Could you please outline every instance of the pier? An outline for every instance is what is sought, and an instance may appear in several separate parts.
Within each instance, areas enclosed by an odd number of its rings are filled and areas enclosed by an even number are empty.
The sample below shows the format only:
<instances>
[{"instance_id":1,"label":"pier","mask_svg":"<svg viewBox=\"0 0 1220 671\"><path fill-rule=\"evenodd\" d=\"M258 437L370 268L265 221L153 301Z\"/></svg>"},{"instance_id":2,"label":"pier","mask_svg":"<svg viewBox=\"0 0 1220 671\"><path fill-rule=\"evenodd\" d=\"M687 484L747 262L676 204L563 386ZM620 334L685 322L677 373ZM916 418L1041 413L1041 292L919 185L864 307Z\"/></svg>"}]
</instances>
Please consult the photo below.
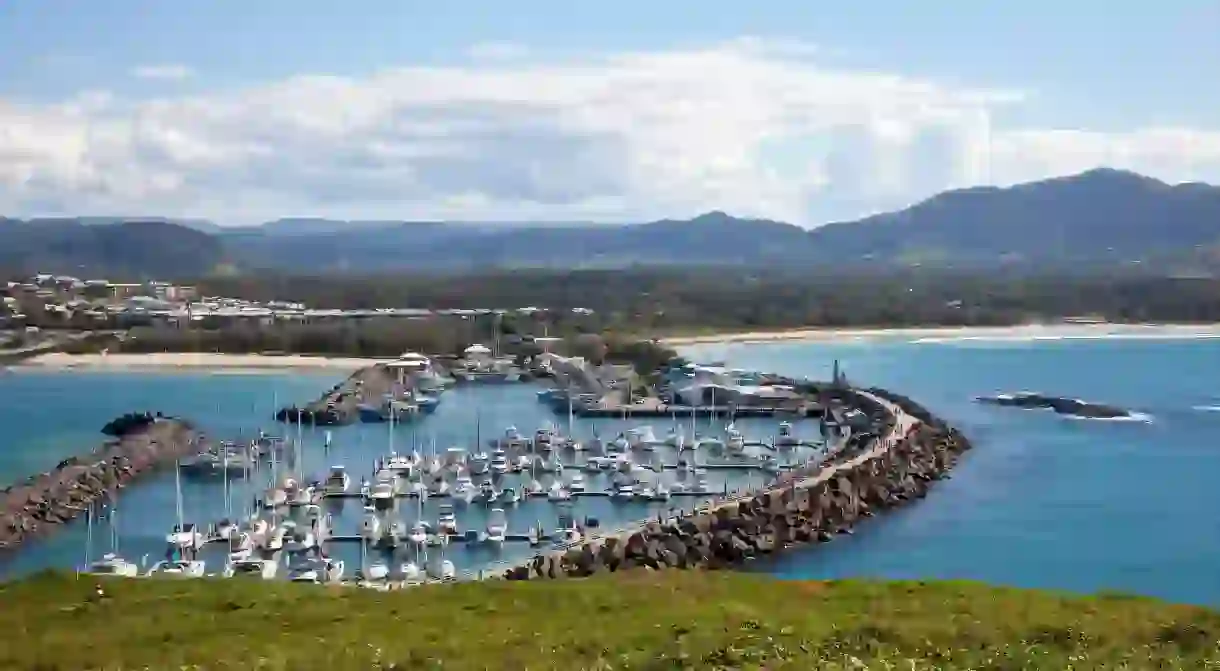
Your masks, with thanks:
<instances>
[{"instance_id":1,"label":"pier","mask_svg":"<svg viewBox=\"0 0 1220 671\"><path fill-rule=\"evenodd\" d=\"M30 538L47 532L85 513L96 501L109 497L141 475L161 465L198 450L199 435L189 423L177 419L144 414L129 414L108 423L106 429L115 436L90 453L65 459L52 469L0 490L0 550L13 548Z\"/></svg>"}]
</instances>

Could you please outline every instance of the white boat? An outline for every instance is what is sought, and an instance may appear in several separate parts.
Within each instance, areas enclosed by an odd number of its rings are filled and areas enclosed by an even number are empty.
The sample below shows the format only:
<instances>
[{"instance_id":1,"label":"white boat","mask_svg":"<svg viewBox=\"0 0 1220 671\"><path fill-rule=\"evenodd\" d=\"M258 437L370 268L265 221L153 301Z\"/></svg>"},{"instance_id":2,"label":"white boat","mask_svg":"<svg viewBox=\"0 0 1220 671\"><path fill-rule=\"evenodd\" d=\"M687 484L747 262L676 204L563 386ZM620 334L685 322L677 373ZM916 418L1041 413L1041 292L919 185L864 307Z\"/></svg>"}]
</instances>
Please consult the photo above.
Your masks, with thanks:
<instances>
[{"instance_id":1,"label":"white boat","mask_svg":"<svg viewBox=\"0 0 1220 671\"><path fill-rule=\"evenodd\" d=\"M630 449L652 449L659 442L655 435L653 430L650 424L630 429L625 433L625 439Z\"/></svg>"},{"instance_id":2,"label":"white boat","mask_svg":"<svg viewBox=\"0 0 1220 671\"><path fill-rule=\"evenodd\" d=\"M346 492L350 485L350 478L344 467L340 465L331 466L330 472L323 484L324 491L328 494L341 494Z\"/></svg>"},{"instance_id":3,"label":"white boat","mask_svg":"<svg viewBox=\"0 0 1220 671\"><path fill-rule=\"evenodd\" d=\"M548 499L552 501L565 501L571 498L570 492L558 481L553 482L548 492Z\"/></svg>"},{"instance_id":4,"label":"white boat","mask_svg":"<svg viewBox=\"0 0 1220 671\"><path fill-rule=\"evenodd\" d=\"M670 499L671 491L669 487L662 481L658 481L652 492L651 500L658 501L667 501Z\"/></svg>"},{"instance_id":5,"label":"white boat","mask_svg":"<svg viewBox=\"0 0 1220 671\"><path fill-rule=\"evenodd\" d=\"M585 479L582 473L576 470L572 476L567 486L570 491L574 493L580 493L586 491L586 486Z\"/></svg>"},{"instance_id":6,"label":"white boat","mask_svg":"<svg viewBox=\"0 0 1220 671\"><path fill-rule=\"evenodd\" d=\"M301 507L313 504L317 502L316 494L313 486L298 486L290 492L288 504L291 507Z\"/></svg>"},{"instance_id":7,"label":"white boat","mask_svg":"<svg viewBox=\"0 0 1220 671\"><path fill-rule=\"evenodd\" d=\"M633 483L625 482L618 485L612 494L614 498L622 500L629 500L635 497L635 488Z\"/></svg>"},{"instance_id":8,"label":"white boat","mask_svg":"<svg viewBox=\"0 0 1220 671\"><path fill-rule=\"evenodd\" d=\"M139 576L139 567L135 564L124 559L113 553L106 553L99 559L90 563L85 572L95 575L103 575L134 578Z\"/></svg>"},{"instance_id":9,"label":"white boat","mask_svg":"<svg viewBox=\"0 0 1220 671\"><path fill-rule=\"evenodd\" d=\"M418 546L426 545L428 538L428 527L421 521L417 521L412 527L408 534L408 541Z\"/></svg>"},{"instance_id":10,"label":"white boat","mask_svg":"<svg viewBox=\"0 0 1220 671\"><path fill-rule=\"evenodd\" d=\"M205 562L198 560L164 560L157 562L146 574L151 577L198 578L205 577Z\"/></svg>"},{"instance_id":11,"label":"white boat","mask_svg":"<svg viewBox=\"0 0 1220 671\"><path fill-rule=\"evenodd\" d=\"M445 581L451 581L456 580L457 575L455 563L447 559L442 559L438 571L438 578Z\"/></svg>"},{"instance_id":12,"label":"white boat","mask_svg":"<svg viewBox=\"0 0 1220 671\"><path fill-rule=\"evenodd\" d=\"M489 465L492 472L499 474L506 473L509 469L509 465L504 450L496 448L493 452Z\"/></svg>"},{"instance_id":13,"label":"white boat","mask_svg":"<svg viewBox=\"0 0 1220 671\"><path fill-rule=\"evenodd\" d=\"M415 468L415 464L410 457L391 453L389 457L384 461L382 468L399 475L409 476Z\"/></svg>"},{"instance_id":14,"label":"white boat","mask_svg":"<svg viewBox=\"0 0 1220 671\"><path fill-rule=\"evenodd\" d=\"M515 489L510 487L511 488L505 488L500 494L499 500L504 503L510 505L519 503L521 499L520 494Z\"/></svg>"},{"instance_id":15,"label":"white boat","mask_svg":"<svg viewBox=\"0 0 1220 671\"><path fill-rule=\"evenodd\" d=\"M496 508L490 511L486 530L488 542L499 544L504 542L507 534L507 521L504 509Z\"/></svg>"},{"instance_id":16,"label":"white boat","mask_svg":"<svg viewBox=\"0 0 1220 671\"><path fill-rule=\"evenodd\" d=\"M395 487L392 482L382 481L373 482L369 495L369 499L376 504L383 506L390 504L393 500L395 495Z\"/></svg>"},{"instance_id":17,"label":"white boat","mask_svg":"<svg viewBox=\"0 0 1220 671\"><path fill-rule=\"evenodd\" d=\"M374 508L370 506L366 506L364 510L365 512L361 525L361 530L360 535L367 541L372 542L380 538L382 524L379 516Z\"/></svg>"},{"instance_id":18,"label":"white boat","mask_svg":"<svg viewBox=\"0 0 1220 671\"><path fill-rule=\"evenodd\" d=\"M485 481L480 484L479 491L480 497L483 502L490 503L495 502L499 495L499 493L496 489L494 484L490 481Z\"/></svg>"},{"instance_id":19,"label":"white boat","mask_svg":"<svg viewBox=\"0 0 1220 671\"><path fill-rule=\"evenodd\" d=\"M276 577L278 566L277 562L267 559L246 558L229 561L222 573L223 578L255 577L265 580L271 580Z\"/></svg>"},{"instance_id":20,"label":"white boat","mask_svg":"<svg viewBox=\"0 0 1220 671\"><path fill-rule=\"evenodd\" d=\"M384 561L378 560L370 563L365 572L365 577L369 580L385 580L389 574L389 567Z\"/></svg>"},{"instance_id":21,"label":"white boat","mask_svg":"<svg viewBox=\"0 0 1220 671\"><path fill-rule=\"evenodd\" d=\"M437 527L439 533L448 534L457 534L457 521L453 506L448 504L441 504L438 509L438 514Z\"/></svg>"},{"instance_id":22,"label":"white boat","mask_svg":"<svg viewBox=\"0 0 1220 671\"><path fill-rule=\"evenodd\" d=\"M726 428L726 435L724 443L725 449L730 452L739 453L745 450L745 440L743 435L733 424L729 424Z\"/></svg>"},{"instance_id":23,"label":"white boat","mask_svg":"<svg viewBox=\"0 0 1220 671\"><path fill-rule=\"evenodd\" d=\"M421 584L426 580L423 572L415 562L408 561L401 564L400 571L403 581L408 584L414 585Z\"/></svg>"},{"instance_id":24,"label":"white boat","mask_svg":"<svg viewBox=\"0 0 1220 671\"><path fill-rule=\"evenodd\" d=\"M289 568L288 580L295 582L324 583L337 582L341 579L344 571L344 561L330 558L319 558L310 560Z\"/></svg>"},{"instance_id":25,"label":"white boat","mask_svg":"<svg viewBox=\"0 0 1220 671\"><path fill-rule=\"evenodd\" d=\"M529 470L533 467L534 459L533 455L523 454L518 457L515 466L516 470L523 471Z\"/></svg>"},{"instance_id":26,"label":"white boat","mask_svg":"<svg viewBox=\"0 0 1220 671\"><path fill-rule=\"evenodd\" d=\"M166 536L167 543L176 548L181 549L197 550L204 545L204 537L197 529L195 525L191 523L184 523L186 524L175 525L172 532Z\"/></svg>"},{"instance_id":27,"label":"white boat","mask_svg":"<svg viewBox=\"0 0 1220 671\"><path fill-rule=\"evenodd\" d=\"M691 490L698 493L706 493L709 491L708 476L706 470L702 468L696 468L694 472L695 482Z\"/></svg>"}]
</instances>

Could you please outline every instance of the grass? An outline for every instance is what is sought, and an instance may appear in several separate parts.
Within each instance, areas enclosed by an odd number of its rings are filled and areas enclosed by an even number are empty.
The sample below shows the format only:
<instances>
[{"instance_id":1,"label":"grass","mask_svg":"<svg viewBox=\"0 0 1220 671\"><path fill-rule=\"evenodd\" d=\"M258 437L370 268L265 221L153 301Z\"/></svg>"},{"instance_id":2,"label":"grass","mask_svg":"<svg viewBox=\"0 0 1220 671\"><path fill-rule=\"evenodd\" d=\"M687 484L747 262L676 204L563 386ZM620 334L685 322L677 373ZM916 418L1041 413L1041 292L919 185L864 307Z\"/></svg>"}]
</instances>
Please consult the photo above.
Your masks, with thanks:
<instances>
[{"instance_id":1,"label":"grass","mask_svg":"<svg viewBox=\"0 0 1220 671\"><path fill-rule=\"evenodd\" d=\"M730 669L998 669L1220 669L1220 614L1200 608L1120 596L1075 597L967 583L789 582L730 572L637 572L576 581L462 584L383 593L354 589L236 581L111 580L102 583L107 596L96 597L94 579L48 574L0 587L0 668L82 671L88 669L386 669Z\"/></svg>"}]
</instances>

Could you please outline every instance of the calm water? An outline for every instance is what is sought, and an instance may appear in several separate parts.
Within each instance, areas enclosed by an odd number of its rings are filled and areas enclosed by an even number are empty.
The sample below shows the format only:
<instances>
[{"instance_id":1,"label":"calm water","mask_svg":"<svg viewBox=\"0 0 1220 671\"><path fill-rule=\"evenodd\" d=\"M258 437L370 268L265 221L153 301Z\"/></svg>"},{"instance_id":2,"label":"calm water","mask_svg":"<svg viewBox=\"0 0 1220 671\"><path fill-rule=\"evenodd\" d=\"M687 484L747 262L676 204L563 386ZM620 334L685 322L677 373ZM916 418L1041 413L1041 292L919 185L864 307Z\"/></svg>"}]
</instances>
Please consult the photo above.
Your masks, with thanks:
<instances>
[{"instance_id":1,"label":"calm water","mask_svg":"<svg viewBox=\"0 0 1220 671\"><path fill-rule=\"evenodd\" d=\"M91 449L103 439L98 430L111 418L128 411L157 411L194 420L216 438L254 437L260 430L297 439L297 429L270 421L275 406L311 400L343 376L295 373L252 375L154 373L46 372L22 371L0 377L0 426L7 428L0 449L0 480L7 482L47 469L66 456ZM499 436L510 424L529 434L549 421L566 426L567 416L557 417L536 400L536 385L461 387L448 391L436 413L411 425L357 425L332 429L332 449L324 451L325 429L300 428L300 441L305 447L301 470L323 477L331 465L345 465L355 483L371 473L373 462L393 449L399 453L441 451L456 446L471 450L480 431L483 441ZM146 554L154 562L164 553L164 538L176 520L173 470L141 479L122 493L116 522L122 554L134 561ZM69 568L83 564L87 525L78 521L46 538L27 544L19 553L0 557L0 577L49 566ZM256 487L234 481L226 504L223 481L183 479L184 520L204 524L247 511L257 492L266 486L265 478L255 479ZM615 528L673 507L692 508L702 499L676 496L670 503L619 502L604 498L579 498L570 510L579 518L595 517L603 527ZM507 543L500 551L480 545L454 547L449 554L461 571L534 552L525 543ZM510 532L523 533L533 524L553 530L560 509L547 501L534 499L506 509ZM356 500L327 502L338 534L357 534L363 506ZM764 476L709 471L709 489L720 492L756 484ZM609 440L627 426L618 420L576 421L572 432L582 438L597 434ZM484 529L489 506L458 506L460 528ZM769 439L775 434L775 421L743 419L736 424L748 438ZM358 566L359 548L354 544L335 544L331 553ZM222 567L223 555L219 546L203 552L212 572ZM109 530L97 528L93 553L109 550ZM813 439L817 433L816 422L800 421L793 433ZM420 513L416 504L402 500L399 514L409 522ZM424 507L423 518L434 522L441 499L432 498ZM701 434L721 434L723 428L701 420L696 429ZM673 426L668 419L651 423L660 438ZM588 488L607 488L602 477L588 476ZM677 458L671 451L661 458L671 464ZM539 473L539 481L549 486L551 477Z\"/></svg>"},{"instance_id":2,"label":"calm water","mask_svg":"<svg viewBox=\"0 0 1220 671\"><path fill-rule=\"evenodd\" d=\"M1220 340L1064 340L1029 342L881 342L826 345L788 344L692 348L691 354L728 360L736 366L823 375L827 360L838 357L852 380L882 385L910 395L966 430L977 447L929 497L914 505L873 520L827 546L791 552L759 568L787 577L883 576L893 578L966 578L1006 584L1078 591L1121 590L1188 602L1220 604L1220 516L1220 489L1215 484L1220 475ZM1042 412L981 406L970 401L976 394L1028 390L1118 404L1150 415L1149 423L1079 420Z\"/></svg>"},{"instance_id":3,"label":"calm water","mask_svg":"<svg viewBox=\"0 0 1220 671\"><path fill-rule=\"evenodd\" d=\"M1007 584L1081 591L1120 590L1191 602L1220 604L1220 517L1220 489L1214 485L1220 475L1220 386L1220 341L1093 340L1018 342L910 342L894 340L831 344L792 343L688 348L700 359L725 359L737 367L828 377L832 360L838 357L851 379L906 392L959 425L978 446L926 500L860 525L856 534L819 547L793 551L756 567L786 577L968 578ZM274 403L311 400L337 376L292 374L255 376L22 372L0 378L0 422L7 429L0 450L0 478L10 479L47 466L98 441L97 429L112 416L132 409L156 409L197 419L217 436L285 429L267 420ZM457 389L447 394L439 411L414 429L415 440L424 450L434 437L441 448L472 443L477 406L485 438L512 424L529 431L554 418L536 402L532 386ZM160 554L165 533L175 518L172 475L142 481L124 493L119 526L126 555ZM976 394L1027 389L1119 404L1148 414L1150 422L1077 421L1043 412L986 407L971 402ZM308 469L323 472L330 462L346 464L354 477L365 474L374 457L387 451L388 428L368 425L335 429L333 453L322 455L320 432L305 431ZM11 557L0 571L11 573L47 565L70 566L79 563L84 545L83 524L75 524ZM209 522L225 514L219 485L192 483L185 487L187 519ZM615 505L606 500L584 499L576 513L595 515L607 526L648 514L648 504ZM510 513L510 528L536 521L552 527L556 511L546 502L530 502ZM759 438L773 434L772 421L738 422L748 435ZM455 558L461 568L496 559L485 551ZM394 439L401 451L409 448L413 430L400 426ZM349 501L339 518L354 527L359 505ZM617 433L618 422L598 421L599 435ZM250 499L238 485L230 504L237 509ZM481 518L458 515L463 525L481 526ZM529 554L527 547L507 545L506 554ZM581 421L576 433L589 435L591 424ZM803 426L797 432L811 435L817 427ZM656 422L662 436L668 422ZM355 557L353 547L338 552Z\"/></svg>"}]
</instances>

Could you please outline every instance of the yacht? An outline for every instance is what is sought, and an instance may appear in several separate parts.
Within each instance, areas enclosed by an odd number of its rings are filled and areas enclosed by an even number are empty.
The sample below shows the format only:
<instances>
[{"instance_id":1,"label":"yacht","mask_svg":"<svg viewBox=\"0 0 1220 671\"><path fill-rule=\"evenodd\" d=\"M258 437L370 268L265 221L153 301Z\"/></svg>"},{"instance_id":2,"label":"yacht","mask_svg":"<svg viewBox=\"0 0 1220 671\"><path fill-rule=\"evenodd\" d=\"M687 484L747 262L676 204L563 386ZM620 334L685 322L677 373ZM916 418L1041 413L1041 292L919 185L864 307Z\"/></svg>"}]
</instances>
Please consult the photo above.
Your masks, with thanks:
<instances>
[{"instance_id":1,"label":"yacht","mask_svg":"<svg viewBox=\"0 0 1220 671\"><path fill-rule=\"evenodd\" d=\"M369 498L373 503L379 507L386 507L392 504L395 493L394 483L389 481L374 481L370 491Z\"/></svg>"},{"instance_id":2,"label":"yacht","mask_svg":"<svg viewBox=\"0 0 1220 671\"><path fill-rule=\"evenodd\" d=\"M618 484L613 493L613 497L620 500L632 500L635 496L635 487L633 483L629 482L623 482Z\"/></svg>"},{"instance_id":3,"label":"yacht","mask_svg":"<svg viewBox=\"0 0 1220 671\"><path fill-rule=\"evenodd\" d=\"M337 582L342 578L344 570L344 561L325 557L304 561L289 568L288 580L295 582L324 583Z\"/></svg>"},{"instance_id":4,"label":"yacht","mask_svg":"<svg viewBox=\"0 0 1220 671\"><path fill-rule=\"evenodd\" d=\"M490 468L493 473L500 474L505 474L509 469L509 465L504 450L497 448L493 453L490 463Z\"/></svg>"},{"instance_id":5,"label":"yacht","mask_svg":"<svg viewBox=\"0 0 1220 671\"><path fill-rule=\"evenodd\" d=\"M410 476L415 467L414 462L408 457L404 455L399 455L395 453L391 453L382 466L383 469L388 470L398 475Z\"/></svg>"},{"instance_id":6,"label":"yacht","mask_svg":"<svg viewBox=\"0 0 1220 671\"><path fill-rule=\"evenodd\" d=\"M571 497L570 492L565 488L563 486L557 479L551 486L548 492L548 499L552 501L568 501Z\"/></svg>"},{"instance_id":7,"label":"yacht","mask_svg":"<svg viewBox=\"0 0 1220 671\"><path fill-rule=\"evenodd\" d=\"M733 424L729 424L726 428L726 437L724 442L724 446L727 451L737 453L743 452L745 448L745 440L743 435Z\"/></svg>"},{"instance_id":8,"label":"yacht","mask_svg":"<svg viewBox=\"0 0 1220 671\"><path fill-rule=\"evenodd\" d=\"M500 495L500 501L506 504L514 505L520 502L521 498L520 494L513 488L510 487L503 490Z\"/></svg>"},{"instance_id":9,"label":"yacht","mask_svg":"<svg viewBox=\"0 0 1220 671\"><path fill-rule=\"evenodd\" d=\"M146 574L150 577L200 578L205 576L205 562L198 560L189 560L180 559L176 560L165 560L157 562Z\"/></svg>"},{"instance_id":10,"label":"yacht","mask_svg":"<svg viewBox=\"0 0 1220 671\"><path fill-rule=\"evenodd\" d=\"M520 471L527 471L532 469L534 463L534 459L533 455L523 454L518 457L514 466L515 470Z\"/></svg>"},{"instance_id":11,"label":"yacht","mask_svg":"<svg viewBox=\"0 0 1220 671\"><path fill-rule=\"evenodd\" d=\"M340 465L331 466L330 472L323 484L324 491L328 494L341 494L346 492L350 486L350 478L344 467Z\"/></svg>"},{"instance_id":12,"label":"yacht","mask_svg":"<svg viewBox=\"0 0 1220 671\"><path fill-rule=\"evenodd\" d=\"M276 577L278 566L277 562L267 559L244 558L230 561L226 566L221 575L226 578L249 577L257 577L264 580L271 580Z\"/></svg>"},{"instance_id":13,"label":"yacht","mask_svg":"<svg viewBox=\"0 0 1220 671\"><path fill-rule=\"evenodd\" d=\"M425 580L425 576L423 572L415 562L408 561L401 564L400 569L403 581L407 584L412 585L422 584Z\"/></svg>"},{"instance_id":14,"label":"yacht","mask_svg":"<svg viewBox=\"0 0 1220 671\"><path fill-rule=\"evenodd\" d=\"M425 523L421 521L417 521L412 527L407 537L409 542L418 546L422 546L427 543L429 530Z\"/></svg>"},{"instance_id":15,"label":"yacht","mask_svg":"<svg viewBox=\"0 0 1220 671\"><path fill-rule=\"evenodd\" d=\"M373 581L378 581L387 579L389 572L389 568L386 562L379 560L375 560L368 565L364 573L366 579Z\"/></svg>"},{"instance_id":16,"label":"yacht","mask_svg":"<svg viewBox=\"0 0 1220 671\"><path fill-rule=\"evenodd\" d=\"M669 501L671 493L670 489L665 482L658 480L650 498L654 501Z\"/></svg>"},{"instance_id":17,"label":"yacht","mask_svg":"<svg viewBox=\"0 0 1220 671\"><path fill-rule=\"evenodd\" d=\"M444 534L456 534L458 531L457 526L457 522L453 506L449 504L441 504L438 509L438 517L437 524L438 532Z\"/></svg>"},{"instance_id":18,"label":"yacht","mask_svg":"<svg viewBox=\"0 0 1220 671\"><path fill-rule=\"evenodd\" d=\"M373 542L380 538L382 523L375 509L371 505L364 508L365 513L362 521L360 534L362 538L369 542Z\"/></svg>"},{"instance_id":19,"label":"yacht","mask_svg":"<svg viewBox=\"0 0 1220 671\"><path fill-rule=\"evenodd\" d=\"M167 543L180 550L197 550L204 545L204 539L203 534L199 532L194 524L190 523L174 525L172 532L166 536Z\"/></svg>"},{"instance_id":20,"label":"yacht","mask_svg":"<svg viewBox=\"0 0 1220 671\"><path fill-rule=\"evenodd\" d=\"M584 476L580 471L576 471L572 476L568 484L568 489L574 493L581 493L586 491L586 485Z\"/></svg>"},{"instance_id":21,"label":"yacht","mask_svg":"<svg viewBox=\"0 0 1220 671\"><path fill-rule=\"evenodd\" d=\"M139 577L139 567L135 564L124 559L113 553L106 553L98 560L91 562L85 572L95 575L105 575L121 577Z\"/></svg>"},{"instance_id":22,"label":"yacht","mask_svg":"<svg viewBox=\"0 0 1220 671\"><path fill-rule=\"evenodd\" d=\"M507 520L504 510L499 508L491 509L486 529L488 542L498 544L502 544L505 540L507 532Z\"/></svg>"}]
</instances>

